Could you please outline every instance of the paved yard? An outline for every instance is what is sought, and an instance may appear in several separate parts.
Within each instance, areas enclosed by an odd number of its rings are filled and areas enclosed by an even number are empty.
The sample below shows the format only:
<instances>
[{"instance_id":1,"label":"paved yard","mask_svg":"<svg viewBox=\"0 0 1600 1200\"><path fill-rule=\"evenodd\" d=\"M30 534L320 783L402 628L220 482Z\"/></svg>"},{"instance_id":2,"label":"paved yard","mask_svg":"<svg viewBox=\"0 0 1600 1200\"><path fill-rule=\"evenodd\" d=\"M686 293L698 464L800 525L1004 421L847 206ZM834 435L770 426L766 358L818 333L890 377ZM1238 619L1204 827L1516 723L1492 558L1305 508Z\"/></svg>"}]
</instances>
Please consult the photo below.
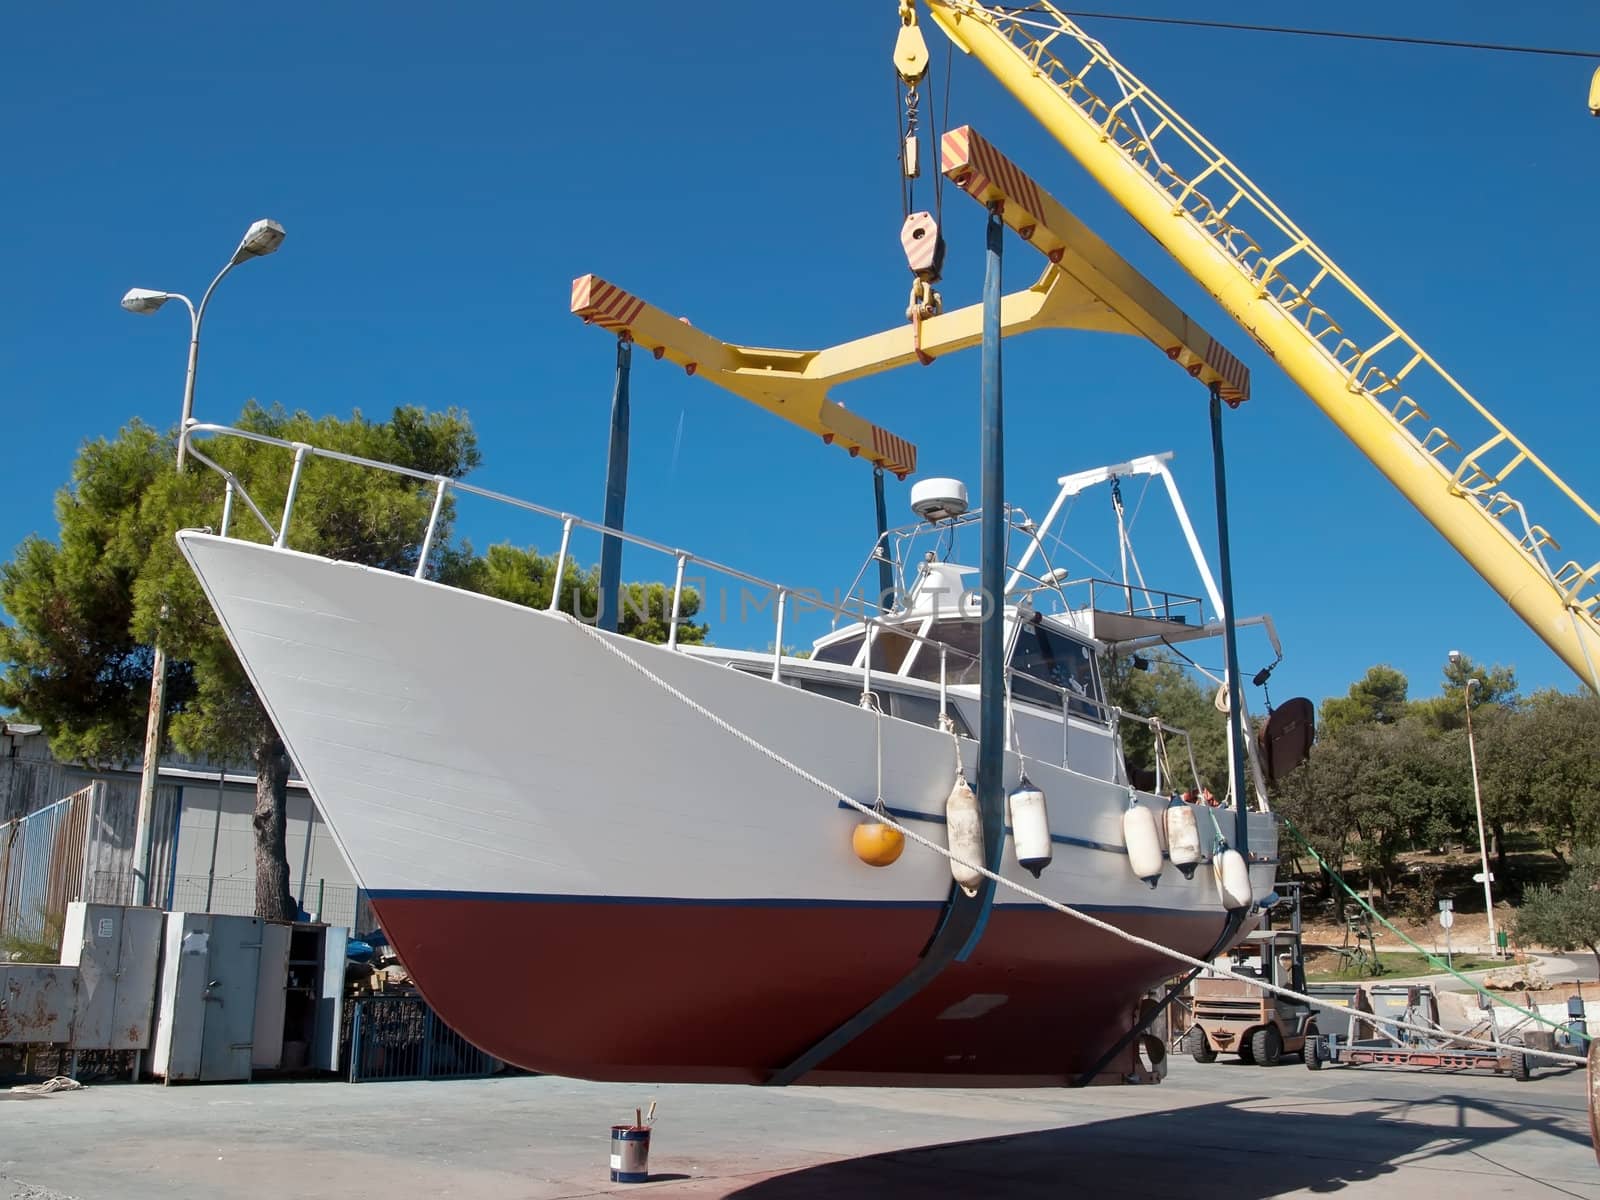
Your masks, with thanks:
<instances>
[{"instance_id":1,"label":"paved yard","mask_svg":"<svg viewBox=\"0 0 1600 1200\"><path fill-rule=\"evenodd\" d=\"M1335 1192L1409 1200L1600 1196L1600 1173L1587 1135L1582 1074L1545 1072L1531 1082L1332 1067L1314 1075L1295 1063L1268 1070L1221 1062L1204 1068L1182 1059L1161 1087L1057 1091L951 1091L602 1085L552 1078L389 1084L298 1083L175 1087L112 1085L36 1098L0 1098L0 1200L127 1200L450 1197L459 1200L544 1200L628 1191L665 1198L918 1197L1224 1197L1228 1200ZM609 1126L652 1098L659 1101L648 1185L608 1183Z\"/></svg>"}]
</instances>

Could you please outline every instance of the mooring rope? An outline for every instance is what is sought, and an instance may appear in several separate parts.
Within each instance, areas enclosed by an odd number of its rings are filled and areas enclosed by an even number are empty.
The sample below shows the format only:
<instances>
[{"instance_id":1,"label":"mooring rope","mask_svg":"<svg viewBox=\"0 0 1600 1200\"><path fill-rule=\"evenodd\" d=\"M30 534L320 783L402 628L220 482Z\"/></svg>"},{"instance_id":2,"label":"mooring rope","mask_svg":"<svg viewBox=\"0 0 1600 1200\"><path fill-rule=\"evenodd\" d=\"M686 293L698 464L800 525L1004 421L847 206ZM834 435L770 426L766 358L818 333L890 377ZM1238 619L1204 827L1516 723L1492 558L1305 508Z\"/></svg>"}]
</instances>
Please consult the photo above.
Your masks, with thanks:
<instances>
[{"instance_id":1,"label":"mooring rope","mask_svg":"<svg viewBox=\"0 0 1600 1200\"><path fill-rule=\"evenodd\" d=\"M907 838L1017 894L1120 939L1191 967L1230 977L1258 989L1315 1008L1350 1016L1351 1009L1219 966L1125 930L964 859L885 813L877 812L756 740L645 666L605 635L572 615L560 612L551 614L564 619L646 679L736 739L859 814L893 828ZM1437 1027L1361 1012L1358 1019L1436 1037L1442 1033ZM1517 1046L1514 1053L1586 1067L1587 1058ZM1450 1041L1462 1046L1474 1046L1505 1052L1505 1045L1485 1039L1449 1034Z\"/></svg>"}]
</instances>

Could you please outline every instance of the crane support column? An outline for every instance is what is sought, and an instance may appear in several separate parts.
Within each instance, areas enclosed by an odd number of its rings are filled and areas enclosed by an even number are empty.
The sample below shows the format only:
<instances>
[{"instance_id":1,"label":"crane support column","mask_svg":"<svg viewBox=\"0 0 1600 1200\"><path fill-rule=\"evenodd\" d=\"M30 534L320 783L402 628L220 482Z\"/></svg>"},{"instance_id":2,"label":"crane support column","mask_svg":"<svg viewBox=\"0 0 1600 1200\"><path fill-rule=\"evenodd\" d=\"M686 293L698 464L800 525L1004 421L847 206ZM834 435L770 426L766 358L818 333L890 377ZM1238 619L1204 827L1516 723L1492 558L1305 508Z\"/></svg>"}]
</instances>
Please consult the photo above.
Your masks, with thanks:
<instances>
[{"instance_id":1,"label":"crane support column","mask_svg":"<svg viewBox=\"0 0 1600 1200\"><path fill-rule=\"evenodd\" d=\"M1230 788L1234 797L1236 813L1234 848L1248 861L1248 796L1245 784L1245 758L1243 734L1243 693L1239 673L1234 598L1232 581L1222 421L1223 400L1220 385L1211 385L1210 416L1218 529L1218 554L1228 697L1228 715Z\"/></svg>"},{"instance_id":2,"label":"crane support column","mask_svg":"<svg viewBox=\"0 0 1600 1200\"><path fill-rule=\"evenodd\" d=\"M603 524L609 529L621 531L624 526L628 468L630 413L631 340L621 337L618 342L615 380L611 419ZM621 539L607 534L602 540L598 605L598 628L612 632L617 632L620 616L620 567L622 548Z\"/></svg>"},{"instance_id":3,"label":"crane support column","mask_svg":"<svg viewBox=\"0 0 1600 1200\"><path fill-rule=\"evenodd\" d=\"M1004 841L1004 573L1006 569L1000 352L1003 333L1001 315L1001 257L1005 226L998 216L991 213L987 234L981 366L982 501L984 505L982 582L984 611L981 639L979 803L984 837L984 865L998 873ZM953 961L964 961L981 938L994 899L995 881L986 877L972 896L953 883L933 935L916 964L885 992L766 1078L769 1086L786 1086L803 1077L925 988Z\"/></svg>"},{"instance_id":4,"label":"crane support column","mask_svg":"<svg viewBox=\"0 0 1600 1200\"><path fill-rule=\"evenodd\" d=\"M890 561L887 539L887 519L884 470L881 466L876 466L873 473L877 540L875 544L875 553L878 557L878 604L881 612L887 612L892 605L894 588L892 565Z\"/></svg>"},{"instance_id":5,"label":"crane support column","mask_svg":"<svg viewBox=\"0 0 1600 1200\"><path fill-rule=\"evenodd\" d=\"M1004 835L1004 771L1006 735L1005 690L1005 574L1007 566L1004 459L1004 436L1000 307L1004 222L997 211L991 211L987 221L981 361L981 524L980 585L982 599L980 637L980 741L977 798L983 825L985 867L998 871ZM964 959L980 940L993 899L995 881L984 878L979 891L980 918L957 959Z\"/></svg>"}]
</instances>

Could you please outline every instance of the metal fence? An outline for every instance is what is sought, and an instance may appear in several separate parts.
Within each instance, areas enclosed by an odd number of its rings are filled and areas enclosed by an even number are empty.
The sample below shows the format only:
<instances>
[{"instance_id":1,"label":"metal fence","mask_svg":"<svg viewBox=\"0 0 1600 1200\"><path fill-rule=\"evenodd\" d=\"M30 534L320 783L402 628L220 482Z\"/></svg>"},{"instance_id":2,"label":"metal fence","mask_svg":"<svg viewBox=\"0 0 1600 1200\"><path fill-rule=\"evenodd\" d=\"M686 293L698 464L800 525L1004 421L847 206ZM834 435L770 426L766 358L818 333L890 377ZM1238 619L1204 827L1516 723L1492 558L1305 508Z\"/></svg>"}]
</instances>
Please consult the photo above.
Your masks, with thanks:
<instances>
[{"instance_id":1,"label":"metal fence","mask_svg":"<svg viewBox=\"0 0 1600 1200\"><path fill-rule=\"evenodd\" d=\"M206 912L236 915L253 915L256 910L256 886L254 876L221 876L213 878L203 874L181 874L173 876L165 893L169 897L165 907L174 911ZM318 879L309 879L303 887L299 881L291 880L290 891L307 914L331 925L355 929L358 910L360 906L359 889L353 885L329 885Z\"/></svg>"},{"instance_id":2,"label":"metal fence","mask_svg":"<svg viewBox=\"0 0 1600 1200\"><path fill-rule=\"evenodd\" d=\"M350 1014L347 1067L349 1082L482 1078L503 1069L503 1063L473 1046L441 1020L419 995L375 995L355 999L347 1007Z\"/></svg>"},{"instance_id":3,"label":"metal fence","mask_svg":"<svg viewBox=\"0 0 1600 1200\"><path fill-rule=\"evenodd\" d=\"M64 916L67 903L78 898L83 886L87 831L94 789L90 786L22 818L0 826L0 936L33 942L44 941L57 919Z\"/></svg>"}]
</instances>

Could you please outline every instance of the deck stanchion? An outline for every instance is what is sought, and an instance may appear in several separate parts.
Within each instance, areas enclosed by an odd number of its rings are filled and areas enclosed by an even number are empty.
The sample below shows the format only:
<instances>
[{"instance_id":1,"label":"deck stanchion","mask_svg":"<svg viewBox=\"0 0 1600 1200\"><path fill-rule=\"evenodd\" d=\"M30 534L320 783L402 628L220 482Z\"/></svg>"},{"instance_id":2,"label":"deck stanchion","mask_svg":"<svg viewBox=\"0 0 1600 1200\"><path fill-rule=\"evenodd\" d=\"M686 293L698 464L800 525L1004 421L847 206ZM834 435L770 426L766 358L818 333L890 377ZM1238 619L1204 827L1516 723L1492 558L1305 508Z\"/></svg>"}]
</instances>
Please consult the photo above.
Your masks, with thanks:
<instances>
[{"instance_id":1,"label":"deck stanchion","mask_svg":"<svg viewBox=\"0 0 1600 1200\"><path fill-rule=\"evenodd\" d=\"M307 445L296 442L292 470L279 529L274 541L274 546L279 549L286 547L288 530L293 508L301 478L307 452L312 448Z\"/></svg>"},{"instance_id":2,"label":"deck stanchion","mask_svg":"<svg viewBox=\"0 0 1600 1200\"><path fill-rule=\"evenodd\" d=\"M424 539L419 555L417 566L414 573L414 578L421 579L425 577L428 560L436 534L443 503L446 497L449 482L447 477L441 476L438 479L436 493Z\"/></svg>"},{"instance_id":3,"label":"deck stanchion","mask_svg":"<svg viewBox=\"0 0 1600 1200\"><path fill-rule=\"evenodd\" d=\"M560 596L564 573L575 519L569 516L563 519L562 534L553 576L552 595L548 611L553 612L560 612Z\"/></svg>"},{"instance_id":4,"label":"deck stanchion","mask_svg":"<svg viewBox=\"0 0 1600 1200\"><path fill-rule=\"evenodd\" d=\"M1218 529L1218 554L1229 708L1228 712L1230 784L1235 798L1236 821L1234 847L1248 864L1248 800L1245 787L1245 758L1242 728L1242 689L1239 676L1234 599L1232 583L1222 425L1222 398L1220 384L1212 383L1210 390L1210 416Z\"/></svg>"},{"instance_id":5,"label":"deck stanchion","mask_svg":"<svg viewBox=\"0 0 1600 1200\"><path fill-rule=\"evenodd\" d=\"M624 528L628 464L630 409L629 382L631 363L631 342L626 336L618 340L615 382L612 408L603 522L607 529L620 531ZM607 533L602 539L598 608L598 627L611 632L617 632L620 614L619 592L622 544L619 538Z\"/></svg>"},{"instance_id":6,"label":"deck stanchion","mask_svg":"<svg viewBox=\"0 0 1600 1200\"><path fill-rule=\"evenodd\" d=\"M782 646L787 590L781 588L777 591L774 651L771 678L774 682L779 682L783 653Z\"/></svg>"},{"instance_id":7,"label":"deck stanchion","mask_svg":"<svg viewBox=\"0 0 1600 1200\"><path fill-rule=\"evenodd\" d=\"M677 645L681 603L684 575L687 558L682 552L676 555L676 565L672 603L667 645L669 649L674 649Z\"/></svg>"}]
</instances>

